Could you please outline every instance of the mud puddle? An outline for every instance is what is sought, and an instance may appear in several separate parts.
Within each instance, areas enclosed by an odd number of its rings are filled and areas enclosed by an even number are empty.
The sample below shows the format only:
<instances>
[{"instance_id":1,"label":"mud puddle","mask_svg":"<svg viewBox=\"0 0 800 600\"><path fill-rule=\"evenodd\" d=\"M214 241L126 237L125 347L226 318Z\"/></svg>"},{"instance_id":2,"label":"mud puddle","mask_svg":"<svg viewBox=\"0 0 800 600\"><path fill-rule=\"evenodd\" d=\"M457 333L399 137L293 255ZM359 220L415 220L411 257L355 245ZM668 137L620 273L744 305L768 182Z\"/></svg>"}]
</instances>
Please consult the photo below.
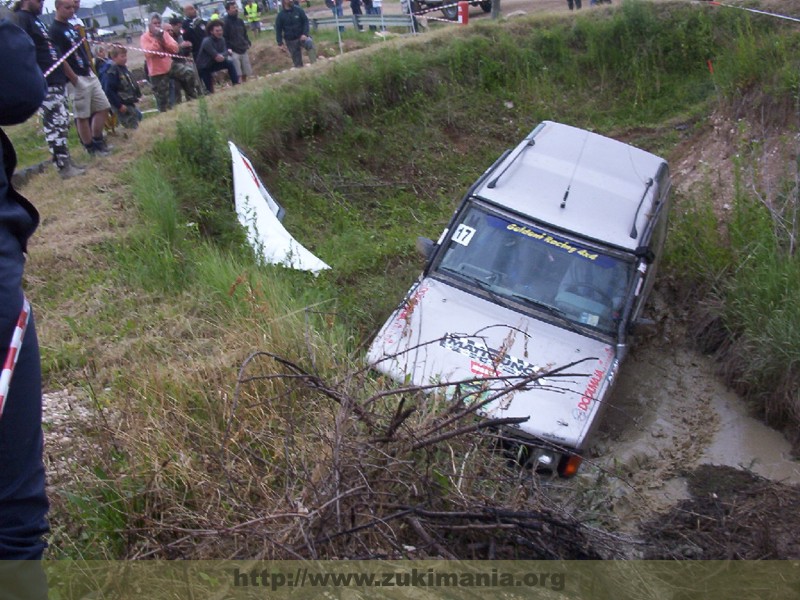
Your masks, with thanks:
<instances>
[{"instance_id":1,"label":"mud puddle","mask_svg":"<svg viewBox=\"0 0 800 600\"><path fill-rule=\"evenodd\" d=\"M791 445L781 434L749 415L743 401L730 391L715 397L713 406L719 416L719 423L711 444L706 448L700 460L701 464L726 465L745 469L770 480L796 485L800 484L800 462L791 459Z\"/></svg>"},{"instance_id":2,"label":"mud puddle","mask_svg":"<svg viewBox=\"0 0 800 600\"><path fill-rule=\"evenodd\" d=\"M550 481L550 495L564 509L586 522L595 522L630 537L631 555L635 557L639 524L672 509L690 496L686 475L704 464L727 466L747 470L771 480L800 485L800 463L791 459L789 443L781 434L748 415L745 403L716 377L711 359L677 344L643 344L632 352L624 366L591 454L586 458L582 471L573 481Z\"/></svg>"},{"instance_id":3,"label":"mud puddle","mask_svg":"<svg viewBox=\"0 0 800 600\"><path fill-rule=\"evenodd\" d=\"M749 415L745 403L715 375L713 362L710 358L688 349L672 346L649 346L634 350L625 368L614 396L614 404L606 419L598 448L603 450L600 460L604 466L623 465L632 479L653 488L670 476L676 476L697 465L708 464L744 469L771 480L800 485L800 463L791 458L791 446L782 434Z\"/></svg>"}]
</instances>

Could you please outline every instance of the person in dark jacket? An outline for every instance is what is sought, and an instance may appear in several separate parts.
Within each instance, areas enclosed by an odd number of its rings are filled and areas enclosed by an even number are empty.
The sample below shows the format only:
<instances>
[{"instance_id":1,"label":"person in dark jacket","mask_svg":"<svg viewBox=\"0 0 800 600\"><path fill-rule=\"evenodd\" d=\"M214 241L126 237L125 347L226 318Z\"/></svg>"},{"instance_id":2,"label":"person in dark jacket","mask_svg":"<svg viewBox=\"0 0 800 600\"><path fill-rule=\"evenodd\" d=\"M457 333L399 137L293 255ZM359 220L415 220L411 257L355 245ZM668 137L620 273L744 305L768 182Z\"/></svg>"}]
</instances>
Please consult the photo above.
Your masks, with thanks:
<instances>
[{"instance_id":1,"label":"person in dark jacket","mask_svg":"<svg viewBox=\"0 0 800 600\"><path fill-rule=\"evenodd\" d=\"M350 0L351 11L353 15L362 15L362 0ZM363 26L359 25L359 30L363 30Z\"/></svg>"},{"instance_id":2,"label":"person in dark jacket","mask_svg":"<svg viewBox=\"0 0 800 600\"><path fill-rule=\"evenodd\" d=\"M192 56L196 59L198 53L201 45L206 36L206 22L200 17L194 4L189 3L184 5L183 12L185 17L183 21L183 39L191 43L192 51Z\"/></svg>"},{"instance_id":3,"label":"person in dark jacket","mask_svg":"<svg viewBox=\"0 0 800 600\"><path fill-rule=\"evenodd\" d=\"M226 13L227 13L223 20L223 36L226 42L227 47L232 51L232 59L236 68L237 73L241 81L245 82L252 73L252 68L247 50L251 47L251 42L249 39L245 22L239 17L238 8L235 0L229 0L225 3Z\"/></svg>"},{"instance_id":4,"label":"person in dark jacket","mask_svg":"<svg viewBox=\"0 0 800 600\"><path fill-rule=\"evenodd\" d=\"M136 105L142 95L139 85L132 76L127 67L127 48L119 46L113 46L109 53L113 64L108 69L105 74L103 87L110 104L120 123L126 128L137 129L143 115Z\"/></svg>"},{"instance_id":5,"label":"person in dark jacket","mask_svg":"<svg viewBox=\"0 0 800 600\"><path fill-rule=\"evenodd\" d=\"M223 24L221 20L217 19L209 22L206 27L207 35L202 44L196 60L196 64L200 77L209 93L214 93L212 73L227 68L233 86L239 84L239 79L223 36Z\"/></svg>"},{"instance_id":6,"label":"person in dark jacket","mask_svg":"<svg viewBox=\"0 0 800 600\"><path fill-rule=\"evenodd\" d=\"M309 21L304 11L291 0L282 0L282 8L277 15L274 26L276 34L276 41L281 50L290 54L295 67L303 67L303 63L301 49L306 47L311 63L316 62L316 50L313 41L309 35Z\"/></svg>"},{"instance_id":7,"label":"person in dark jacket","mask_svg":"<svg viewBox=\"0 0 800 600\"><path fill-rule=\"evenodd\" d=\"M70 23L70 19L75 15L75 0L55 0L55 19L48 30L51 38L62 55L69 55L63 64L68 81L68 91L72 97L73 110L79 137L87 152L92 155L107 155L110 150L103 136L104 126L109 114L110 106L98 78L92 68L91 55L87 53L79 35Z\"/></svg>"},{"instance_id":8,"label":"person in dark jacket","mask_svg":"<svg viewBox=\"0 0 800 600\"><path fill-rule=\"evenodd\" d=\"M0 473L0 594L4 599L47 600L47 584L40 563L45 546L42 536L48 531L46 516L49 506L45 488L45 471L43 463L42 398L40 356L34 320L23 294L22 282L27 242L39 223L39 215L33 205L13 188L12 178L16 163L16 155L10 140L0 128L0 312L0 364L10 364L14 334L27 319L21 346L16 349L16 363L7 390L0 377L0 454L3 462ZM37 111L47 93L47 84L38 65L34 42L23 30L7 20L0 20L0 80L0 126L21 124Z\"/></svg>"},{"instance_id":9,"label":"person in dark jacket","mask_svg":"<svg viewBox=\"0 0 800 600\"><path fill-rule=\"evenodd\" d=\"M47 76L48 92L40 110L45 139L49 147L53 162L62 178L68 178L84 174L86 169L75 164L71 158L68 146L68 134L71 122L67 92L67 76L63 65L54 70ZM38 18L42 11L42 0L22 0L15 8L14 18L18 26L28 34L35 44L37 64L43 73L50 69L60 58L60 53L50 37L47 26Z\"/></svg>"}]
</instances>

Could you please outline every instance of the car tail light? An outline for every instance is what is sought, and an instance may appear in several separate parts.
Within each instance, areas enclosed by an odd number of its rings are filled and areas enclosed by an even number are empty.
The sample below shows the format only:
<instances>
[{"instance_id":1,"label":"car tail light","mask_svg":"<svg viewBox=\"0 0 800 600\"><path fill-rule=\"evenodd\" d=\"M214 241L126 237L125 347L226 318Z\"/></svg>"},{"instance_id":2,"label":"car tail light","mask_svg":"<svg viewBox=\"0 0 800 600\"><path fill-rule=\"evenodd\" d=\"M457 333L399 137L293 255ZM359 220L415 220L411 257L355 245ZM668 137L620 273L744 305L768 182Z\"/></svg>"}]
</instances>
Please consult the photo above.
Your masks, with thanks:
<instances>
[{"instance_id":1,"label":"car tail light","mask_svg":"<svg viewBox=\"0 0 800 600\"><path fill-rule=\"evenodd\" d=\"M575 475L579 469L582 462L582 457L578 455L565 455L560 462L558 468L558 472L561 477L569 478Z\"/></svg>"}]
</instances>

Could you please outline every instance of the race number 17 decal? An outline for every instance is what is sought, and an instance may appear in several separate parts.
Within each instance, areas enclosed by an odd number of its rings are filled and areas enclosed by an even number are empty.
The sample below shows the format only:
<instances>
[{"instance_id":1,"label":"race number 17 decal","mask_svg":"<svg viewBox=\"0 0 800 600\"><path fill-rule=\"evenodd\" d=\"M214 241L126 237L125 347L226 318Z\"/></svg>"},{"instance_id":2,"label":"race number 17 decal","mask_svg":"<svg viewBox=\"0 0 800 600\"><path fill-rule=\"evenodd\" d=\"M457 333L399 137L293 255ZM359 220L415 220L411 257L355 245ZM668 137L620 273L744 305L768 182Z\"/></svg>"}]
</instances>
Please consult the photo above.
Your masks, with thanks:
<instances>
[{"instance_id":1,"label":"race number 17 decal","mask_svg":"<svg viewBox=\"0 0 800 600\"><path fill-rule=\"evenodd\" d=\"M456 230L451 240L463 246L468 246L476 231L475 229L464 224L460 224Z\"/></svg>"}]
</instances>

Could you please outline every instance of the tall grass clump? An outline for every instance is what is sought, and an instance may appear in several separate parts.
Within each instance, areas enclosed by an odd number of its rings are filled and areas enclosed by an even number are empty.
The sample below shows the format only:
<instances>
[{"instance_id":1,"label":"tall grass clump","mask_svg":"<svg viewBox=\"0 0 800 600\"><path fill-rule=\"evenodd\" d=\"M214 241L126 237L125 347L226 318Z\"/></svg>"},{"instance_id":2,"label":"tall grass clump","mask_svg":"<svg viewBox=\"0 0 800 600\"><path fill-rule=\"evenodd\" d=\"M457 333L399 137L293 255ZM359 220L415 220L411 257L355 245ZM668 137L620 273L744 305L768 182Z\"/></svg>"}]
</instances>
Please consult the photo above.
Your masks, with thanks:
<instances>
[{"instance_id":1,"label":"tall grass clump","mask_svg":"<svg viewBox=\"0 0 800 600\"><path fill-rule=\"evenodd\" d=\"M730 380L739 388L758 401L758 408L773 422L783 424L796 423L800 418L800 305L796 300L800 294L800 262L797 255L798 210L800 206L800 192L795 181L793 185L784 187L784 194L788 194L789 201L767 203L740 188L736 200L734 217L729 226L734 268L729 279L722 284L723 317L733 336L731 344L723 350L724 368Z\"/></svg>"},{"instance_id":2,"label":"tall grass clump","mask_svg":"<svg viewBox=\"0 0 800 600\"><path fill-rule=\"evenodd\" d=\"M797 257L798 191L795 183L783 186L782 198L768 204L739 181L730 219L721 224L710 208L710 200L706 198L682 208L673 221L667 267L683 273L683 284L695 287L692 300L700 300L704 308L700 317L705 324L699 331L699 342L717 352L721 370L730 384L753 401L753 407L771 423L780 426L795 425L800 419L800 305L796 302L800 289L800 262ZM717 319L709 327L709 317Z\"/></svg>"}]
</instances>

